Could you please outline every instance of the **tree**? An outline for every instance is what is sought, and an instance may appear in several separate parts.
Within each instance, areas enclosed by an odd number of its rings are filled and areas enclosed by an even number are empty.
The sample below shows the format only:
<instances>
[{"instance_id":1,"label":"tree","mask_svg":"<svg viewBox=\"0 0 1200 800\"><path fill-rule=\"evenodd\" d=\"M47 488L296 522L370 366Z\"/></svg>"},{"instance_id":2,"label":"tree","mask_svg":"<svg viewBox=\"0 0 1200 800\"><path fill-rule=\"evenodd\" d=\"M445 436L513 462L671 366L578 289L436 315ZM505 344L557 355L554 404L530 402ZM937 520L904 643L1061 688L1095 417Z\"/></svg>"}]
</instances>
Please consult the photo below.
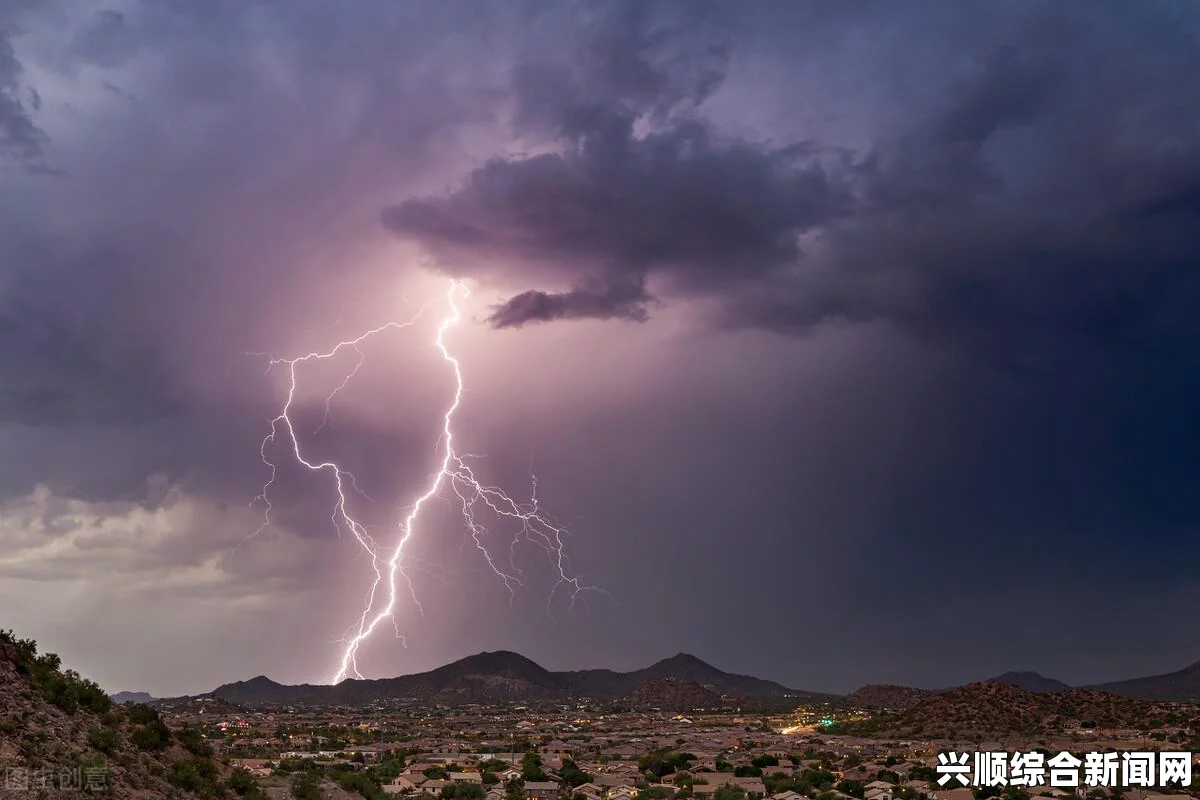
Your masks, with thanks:
<instances>
[{"instance_id":1,"label":"tree","mask_svg":"<svg viewBox=\"0 0 1200 800\"><path fill-rule=\"evenodd\" d=\"M718 788L713 794L713 800L746 800L746 794L740 787L729 785Z\"/></svg>"},{"instance_id":2,"label":"tree","mask_svg":"<svg viewBox=\"0 0 1200 800\"><path fill-rule=\"evenodd\" d=\"M590 774L580 769L574 761L570 759L565 759L559 772L565 783L572 788L588 783L593 778Z\"/></svg>"},{"instance_id":3,"label":"tree","mask_svg":"<svg viewBox=\"0 0 1200 800\"><path fill-rule=\"evenodd\" d=\"M505 788L505 796L506 800L524 800L524 780L517 778L509 782Z\"/></svg>"},{"instance_id":4,"label":"tree","mask_svg":"<svg viewBox=\"0 0 1200 800\"><path fill-rule=\"evenodd\" d=\"M909 770L908 780L913 781L919 780L926 782L932 782L937 781L938 775L935 768L923 765L916 765Z\"/></svg>"},{"instance_id":5,"label":"tree","mask_svg":"<svg viewBox=\"0 0 1200 800\"><path fill-rule=\"evenodd\" d=\"M537 782L546 780L546 776L541 767L541 758L537 753L529 752L523 756L521 770L523 780Z\"/></svg>"},{"instance_id":6,"label":"tree","mask_svg":"<svg viewBox=\"0 0 1200 800\"><path fill-rule=\"evenodd\" d=\"M451 784L444 787L440 795L448 800L483 800L486 794L481 784L461 783L459 784Z\"/></svg>"},{"instance_id":7,"label":"tree","mask_svg":"<svg viewBox=\"0 0 1200 800\"><path fill-rule=\"evenodd\" d=\"M836 784L835 788L840 791L861 799L864 795L864 786L860 781L852 780L844 780Z\"/></svg>"}]
</instances>

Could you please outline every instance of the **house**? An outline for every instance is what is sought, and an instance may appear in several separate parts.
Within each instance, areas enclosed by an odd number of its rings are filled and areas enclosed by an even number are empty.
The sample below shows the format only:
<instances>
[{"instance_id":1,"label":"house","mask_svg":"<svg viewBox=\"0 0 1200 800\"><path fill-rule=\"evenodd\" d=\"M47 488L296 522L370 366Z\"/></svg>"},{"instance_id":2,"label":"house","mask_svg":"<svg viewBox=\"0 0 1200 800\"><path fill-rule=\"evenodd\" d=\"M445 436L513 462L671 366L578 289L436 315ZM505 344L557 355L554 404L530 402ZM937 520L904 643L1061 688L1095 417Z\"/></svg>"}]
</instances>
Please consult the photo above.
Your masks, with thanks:
<instances>
[{"instance_id":1,"label":"house","mask_svg":"<svg viewBox=\"0 0 1200 800\"><path fill-rule=\"evenodd\" d=\"M381 787L386 794L396 794L407 793L417 788L417 784L404 775L400 775Z\"/></svg>"},{"instance_id":2,"label":"house","mask_svg":"<svg viewBox=\"0 0 1200 800\"><path fill-rule=\"evenodd\" d=\"M594 783L589 782L576 787L572 791L572 796L582 796L588 800L600 800L604 795L604 790Z\"/></svg>"},{"instance_id":3,"label":"house","mask_svg":"<svg viewBox=\"0 0 1200 800\"><path fill-rule=\"evenodd\" d=\"M874 788L866 789L864 793L864 800L893 800L893 791L890 786L886 788Z\"/></svg>"},{"instance_id":4,"label":"house","mask_svg":"<svg viewBox=\"0 0 1200 800\"><path fill-rule=\"evenodd\" d=\"M482 775L477 772L450 772L448 777L452 783L482 784Z\"/></svg>"},{"instance_id":5,"label":"house","mask_svg":"<svg viewBox=\"0 0 1200 800\"><path fill-rule=\"evenodd\" d=\"M957 789L942 790L940 789L933 792L933 800L974 800L974 791L970 788L955 788Z\"/></svg>"},{"instance_id":6,"label":"house","mask_svg":"<svg viewBox=\"0 0 1200 800\"><path fill-rule=\"evenodd\" d=\"M634 800L638 794L638 790L634 787L625 786L614 789L608 794L608 800Z\"/></svg>"},{"instance_id":7,"label":"house","mask_svg":"<svg viewBox=\"0 0 1200 800\"><path fill-rule=\"evenodd\" d=\"M497 773L497 777L502 783L506 784L511 781L521 777L521 770L510 768Z\"/></svg>"},{"instance_id":8,"label":"house","mask_svg":"<svg viewBox=\"0 0 1200 800\"><path fill-rule=\"evenodd\" d=\"M771 796L771 800L805 800L805 796L798 793L792 790L787 790L775 794Z\"/></svg>"},{"instance_id":9,"label":"house","mask_svg":"<svg viewBox=\"0 0 1200 800\"><path fill-rule=\"evenodd\" d=\"M762 796L766 796L766 789L761 778L755 777L733 777L729 779L729 783L743 790L746 794L751 795L755 794Z\"/></svg>"},{"instance_id":10,"label":"house","mask_svg":"<svg viewBox=\"0 0 1200 800\"><path fill-rule=\"evenodd\" d=\"M552 782L545 782L532 781L524 783L524 793L526 800L555 800L559 793L559 784Z\"/></svg>"}]
</instances>

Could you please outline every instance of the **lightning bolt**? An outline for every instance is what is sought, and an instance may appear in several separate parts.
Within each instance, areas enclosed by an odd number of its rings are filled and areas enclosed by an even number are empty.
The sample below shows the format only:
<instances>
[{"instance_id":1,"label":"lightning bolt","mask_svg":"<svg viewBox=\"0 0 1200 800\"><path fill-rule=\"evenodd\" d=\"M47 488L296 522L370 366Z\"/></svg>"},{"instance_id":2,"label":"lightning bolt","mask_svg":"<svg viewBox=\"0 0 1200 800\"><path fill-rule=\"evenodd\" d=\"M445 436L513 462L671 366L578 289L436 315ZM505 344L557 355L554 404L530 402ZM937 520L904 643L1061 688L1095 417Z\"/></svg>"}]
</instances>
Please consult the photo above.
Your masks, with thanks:
<instances>
[{"instance_id":1,"label":"lightning bolt","mask_svg":"<svg viewBox=\"0 0 1200 800\"><path fill-rule=\"evenodd\" d=\"M402 639L395 618L401 581L419 614L425 612L405 566L405 549L415 532L423 509L437 496L451 495L461 513L465 529L487 566L501 580L512 598L515 588L524 584L524 575L516 565L516 548L523 542L535 543L546 552L556 577L545 604L549 615L558 592L569 591L571 609L583 592L608 593L601 588L584 584L571 570L565 547L566 529L555 524L541 511L536 476L532 474L530 499L520 503L500 488L483 483L466 460L472 456L456 452L453 423L465 392L462 366L446 344L447 333L461 322L462 314L456 298L470 296L466 284L451 280L445 298L448 311L438 325L434 344L454 377L454 395L443 414L438 444L441 460L436 473L399 522L397 539L386 557L366 526L354 517L350 508L349 490L365 497L352 473L335 461L317 461L306 458L291 414L298 389L298 368L305 363L332 359L349 350L358 357L341 382L325 399L324 415L314 434L329 424L333 399L354 379L366 361L360 345L369 338L413 326L429 306L424 307L409 321L386 323L351 339L341 341L327 351L309 353L289 360L269 357L268 370L284 366L289 380L285 401L260 446L259 455L271 474L253 503L263 506L263 522L247 540L273 525L270 495L279 469L268 453L283 436L295 461L311 471L329 473L337 494L330 517L338 536L347 530L370 559L373 577L367 590L363 611L342 638L344 648L338 668L329 682L336 684L350 675L361 678L357 660L361 646L386 620L391 620L397 635ZM487 529L479 518L484 512L515 524L516 531L509 545L508 566L503 568L484 543Z\"/></svg>"}]
</instances>

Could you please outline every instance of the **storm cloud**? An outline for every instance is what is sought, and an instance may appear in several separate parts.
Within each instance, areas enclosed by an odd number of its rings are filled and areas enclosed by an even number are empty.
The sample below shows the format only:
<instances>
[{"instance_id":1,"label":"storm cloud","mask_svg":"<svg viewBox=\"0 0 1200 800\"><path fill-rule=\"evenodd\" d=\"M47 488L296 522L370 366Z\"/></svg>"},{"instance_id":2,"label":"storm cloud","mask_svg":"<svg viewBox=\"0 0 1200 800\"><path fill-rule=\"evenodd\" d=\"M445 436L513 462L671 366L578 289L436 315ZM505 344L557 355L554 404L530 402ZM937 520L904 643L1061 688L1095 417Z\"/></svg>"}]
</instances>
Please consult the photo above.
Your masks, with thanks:
<instances>
[{"instance_id":1,"label":"storm cloud","mask_svg":"<svg viewBox=\"0 0 1200 800\"><path fill-rule=\"evenodd\" d=\"M526 70L516 73L517 120L539 119L561 142L554 152L494 159L446 196L411 199L385 210L385 225L433 250L460 275L539 271L550 285L644 285L663 299L713 298L720 323L804 334L823 322L884 320L915 334L974 347L981 356L1029 365L1056 351L1113 344L1151 350L1195 339L1194 318L1179 311L1196 296L1196 167L1200 117L1183 76L1196 67L1195 34L1153 5L1146 9L1123 8L1098 17L1066 6L1038 6L974 49L919 113L857 154L817 137L782 143L723 136L696 114L696 107L724 78L727 59L715 58L688 92L653 68L651 43L642 51L614 48L572 85L569 72ZM491 317L498 328L554 318L642 318L649 310L629 315L627 292L574 289L555 292L536 287L514 297ZM1123 22L1157 49L1154 59L1139 58L1117 28ZM713 53L686 37L663 37L688 54L674 56L687 64ZM624 59L620 89L612 88L613 61Z\"/></svg>"},{"instance_id":2,"label":"storm cloud","mask_svg":"<svg viewBox=\"0 0 1200 800\"><path fill-rule=\"evenodd\" d=\"M295 463L279 440L259 450L290 387L275 359L318 351L389 321L416 320L300 370L293 415L308 454L345 463L363 491L350 501L377 540L388 543L432 471L454 375L435 343L450 277L466 281L462 324L445 333L466 380L455 434L486 480L535 497L570 526L571 563L615 600L583 603L565 623L547 618L543 562L511 599L446 503L432 503L410 554L426 617L407 606L397 617L409 648L384 636L362 658L373 676L423 669L479 649L518 649L555 668L635 667L680 650L805 689L847 690L867 681L941 686L1025 667L1080 683L1169 670L1196 660L1193 642L1167 612L1195 601L1198 518L1191 497L1200 474L1200 276L1200 13L1183 3L1049 3L393 2L192 3L181 0L3 2L0 17L0 601L18 627L115 689L187 692L263 672L281 680L322 680L364 598L370 565L331 521L331 482ZM1022 640L947 652L944 631L997 617L1037 619L1051 606L1073 616L1066 650L1057 627L1032 625ZM799 615L819 654L778 633ZM1138 643L1114 655L1106 641L1123 620ZM484 539L506 554L512 532L497 525ZM272 475L272 524L263 529L262 487Z\"/></svg>"}]
</instances>

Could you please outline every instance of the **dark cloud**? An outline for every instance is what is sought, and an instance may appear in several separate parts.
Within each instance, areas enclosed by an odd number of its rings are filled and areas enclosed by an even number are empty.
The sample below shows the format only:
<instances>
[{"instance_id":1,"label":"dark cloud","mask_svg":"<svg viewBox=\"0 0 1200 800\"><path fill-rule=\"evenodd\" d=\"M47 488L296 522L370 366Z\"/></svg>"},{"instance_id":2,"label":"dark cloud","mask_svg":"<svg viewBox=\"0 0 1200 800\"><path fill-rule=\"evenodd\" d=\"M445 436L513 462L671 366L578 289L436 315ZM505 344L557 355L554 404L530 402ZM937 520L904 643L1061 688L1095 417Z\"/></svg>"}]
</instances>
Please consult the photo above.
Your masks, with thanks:
<instances>
[{"instance_id":1,"label":"dark cloud","mask_svg":"<svg viewBox=\"0 0 1200 800\"><path fill-rule=\"evenodd\" d=\"M384 211L384 222L392 231L416 238L445 256L442 263L462 265L462 271L479 275L488 269L539 269L569 282L587 280L615 287L605 293L582 288L557 297L574 307L554 314L560 318L628 316L617 311L630 301L624 287L658 274L683 292L711 291L755 281L794 264L801 254L798 235L839 217L848 207L848 193L831 185L818 156L807 146L767 150L745 142L721 140L700 122L681 122L664 131L635 139L630 118L617 129L600 131L569 151L516 161L495 160L472 175L466 186L446 199L413 199ZM502 317L503 326L514 326L520 321L508 312Z\"/></svg>"},{"instance_id":2,"label":"dark cloud","mask_svg":"<svg viewBox=\"0 0 1200 800\"><path fill-rule=\"evenodd\" d=\"M615 318L643 322L648 319L647 305L654 302L640 283L632 283L626 286L609 286L598 290L578 289L554 294L538 291L529 291L512 297L495 310L488 320L497 328L517 327L530 322L545 322L559 319L582 318L609 319Z\"/></svg>"},{"instance_id":3,"label":"dark cloud","mask_svg":"<svg viewBox=\"0 0 1200 800\"><path fill-rule=\"evenodd\" d=\"M1196 330L1177 298L1195 296L1200 242L1195 235L1197 139L1186 135L1200 123L1183 76L1196 60L1196 41L1173 31L1173 21L1154 6L1116 14L1167 43L1165 55L1121 73L1125 49L1105 23L1056 9L1034 10L954 73L927 115L877 143L857 160L809 141L780 146L723 138L692 113L724 75L725 60L715 59L682 90L649 65L654 39L592 37L585 49L586 82L573 83L570 70L529 69L516 72L517 120L545 120L560 142L556 153L492 160L448 196L407 200L384 212L386 226L429 247L461 275L498 275L510 285L533 273L548 285L641 283L670 298L707 296L719 301L721 322L803 334L826 320L886 320L916 334L968 348L1016 367L1118 339L1150 349L1194 337ZM492 322L515 327L524 308L532 319L624 316L582 288L560 294L534 289L516 297ZM698 57L714 53L685 38L671 42Z\"/></svg>"},{"instance_id":4,"label":"dark cloud","mask_svg":"<svg viewBox=\"0 0 1200 800\"><path fill-rule=\"evenodd\" d=\"M40 104L40 97L36 91L22 82L23 68L17 57L12 41L15 31L4 26L4 19L0 16L0 164L5 160L15 161L29 165L40 165L47 136L35 123L33 115Z\"/></svg>"}]
</instances>

